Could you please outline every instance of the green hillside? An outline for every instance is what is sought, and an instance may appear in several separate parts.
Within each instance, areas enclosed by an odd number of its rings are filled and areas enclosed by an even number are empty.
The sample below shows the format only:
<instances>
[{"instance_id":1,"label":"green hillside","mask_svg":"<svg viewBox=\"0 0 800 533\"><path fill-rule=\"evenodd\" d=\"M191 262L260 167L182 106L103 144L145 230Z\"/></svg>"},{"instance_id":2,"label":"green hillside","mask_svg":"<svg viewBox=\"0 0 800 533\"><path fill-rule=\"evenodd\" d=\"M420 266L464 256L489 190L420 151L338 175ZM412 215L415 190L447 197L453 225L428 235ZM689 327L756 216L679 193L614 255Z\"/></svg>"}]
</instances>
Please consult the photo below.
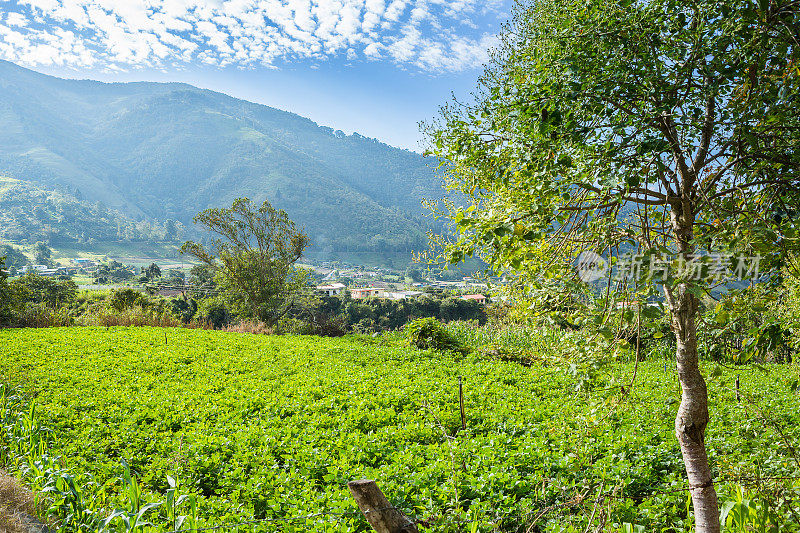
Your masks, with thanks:
<instances>
[{"instance_id":1,"label":"green hillside","mask_svg":"<svg viewBox=\"0 0 800 533\"><path fill-rule=\"evenodd\" d=\"M58 247L72 244L90 246L97 242L121 242L162 240L166 237L177 237L177 232L170 236L165 228L158 224L145 221L136 222L114 210L110 210L97 203L80 200L70 193L43 189L30 182L0 176L0 241L43 241Z\"/></svg>"},{"instance_id":2,"label":"green hillside","mask_svg":"<svg viewBox=\"0 0 800 533\"><path fill-rule=\"evenodd\" d=\"M268 199L308 231L313 241L312 254L348 252L399 253L423 245L428 222L419 200L440 195L439 183L421 155L392 147L356 134L348 136L296 115L183 84L133 83L113 84L52 78L0 60L0 171L15 178L32 182L42 189L69 191L91 203L122 212L132 220L161 223L171 218L191 227L191 217L204 208L229 204L236 197L247 196L257 201Z\"/></svg>"}]
</instances>

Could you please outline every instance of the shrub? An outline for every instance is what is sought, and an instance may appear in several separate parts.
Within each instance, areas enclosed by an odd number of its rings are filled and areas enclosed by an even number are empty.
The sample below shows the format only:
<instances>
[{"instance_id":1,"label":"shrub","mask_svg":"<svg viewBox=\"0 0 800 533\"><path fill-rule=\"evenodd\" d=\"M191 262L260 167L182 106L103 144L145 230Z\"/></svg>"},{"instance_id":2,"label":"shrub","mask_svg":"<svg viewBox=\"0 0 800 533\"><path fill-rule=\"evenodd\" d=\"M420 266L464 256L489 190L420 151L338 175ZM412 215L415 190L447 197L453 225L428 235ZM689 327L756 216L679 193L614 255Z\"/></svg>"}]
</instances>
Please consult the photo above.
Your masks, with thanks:
<instances>
[{"instance_id":1,"label":"shrub","mask_svg":"<svg viewBox=\"0 0 800 533\"><path fill-rule=\"evenodd\" d=\"M346 319L341 316L333 316L319 313L321 314L314 315L311 322L313 329L315 335L326 337L339 337L344 336L347 332L347 326Z\"/></svg>"},{"instance_id":2,"label":"shrub","mask_svg":"<svg viewBox=\"0 0 800 533\"><path fill-rule=\"evenodd\" d=\"M466 353L470 350L465 346L452 334L448 331L444 325L434 318L429 317L425 318L417 319L408 324L405 329L407 337L411 345L423 350L428 349L440 351L451 351L459 353Z\"/></svg>"},{"instance_id":3,"label":"shrub","mask_svg":"<svg viewBox=\"0 0 800 533\"><path fill-rule=\"evenodd\" d=\"M313 334L313 328L311 324L301 319L284 317L277 322L276 329L277 333L282 334L307 335Z\"/></svg>"},{"instance_id":4,"label":"shrub","mask_svg":"<svg viewBox=\"0 0 800 533\"><path fill-rule=\"evenodd\" d=\"M227 306L223 300L219 298L207 298L200 301L197 312L196 317L201 320L209 324L215 329L220 329L224 328L230 324L232 317L230 312Z\"/></svg>"},{"instance_id":5,"label":"shrub","mask_svg":"<svg viewBox=\"0 0 800 533\"><path fill-rule=\"evenodd\" d=\"M352 326L354 332L363 334L370 333L374 333L378 331L379 327L374 319L366 317L360 320Z\"/></svg>"},{"instance_id":6,"label":"shrub","mask_svg":"<svg viewBox=\"0 0 800 533\"><path fill-rule=\"evenodd\" d=\"M190 323L195 316L198 310L198 304L194 299L188 298L184 295L183 297L174 299L170 301L171 309L171 313L185 324Z\"/></svg>"},{"instance_id":7,"label":"shrub","mask_svg":"<svg viewBox=\"0 0 800 533\"><path fill-rule=\"evenodd\" d=\"M31 272L15 280L9 284L14 298L21 302L40 304L44 304L53 309L73 303L77 296L77 286L71 279L61 281Z\"/></svg>"},{"instance_id":8,"label":"shrub","mask_svg":"<svg viewBox=\"0 0 800 533\"><path fill-rule=\"evenodd\" d=\"M109 303L110 306L113 310L121 313L137 305L142 306L144 299L142 293L133 289L127 288L116 290L112 293Z\"/></svg>"},{"instance_id":9,"label":"shrub","mask_svg":"<svg viewBox=\"0 0 800 533\"><path fill-rule=\"evenodd\" d=\"M761 362L790 362L797 347L796 334L799 322L797 310L792 308L796 303L797 279L787 276L777 284L762 283L737 290L732 290L721 296L719 302L707 309L698 325L698 339L701 352L712 359L742 364L751 360Z\"/></svg>"}]
</instances>

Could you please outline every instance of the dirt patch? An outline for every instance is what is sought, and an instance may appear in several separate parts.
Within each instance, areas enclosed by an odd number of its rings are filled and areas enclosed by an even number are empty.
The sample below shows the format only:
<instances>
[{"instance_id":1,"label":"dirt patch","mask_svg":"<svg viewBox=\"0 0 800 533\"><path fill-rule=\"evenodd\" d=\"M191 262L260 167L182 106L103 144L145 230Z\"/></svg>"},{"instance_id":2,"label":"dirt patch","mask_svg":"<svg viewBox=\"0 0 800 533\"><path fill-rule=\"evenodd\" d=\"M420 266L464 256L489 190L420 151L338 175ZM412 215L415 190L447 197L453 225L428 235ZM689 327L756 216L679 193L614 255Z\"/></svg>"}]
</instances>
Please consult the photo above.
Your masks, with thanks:
<instances>
[{"instance_id":1,"label":"dirt patch","mask_svg":"<svg viewBox=\"0 0 800 533\"><path fill-rule=\"evenodd\" d=\"M40 523L35 517L35 502L33 493L22 485L18 480L0 469L0 532L7 533L43 533L49 531L47 527Z\"/></svg>"}]
</instances>

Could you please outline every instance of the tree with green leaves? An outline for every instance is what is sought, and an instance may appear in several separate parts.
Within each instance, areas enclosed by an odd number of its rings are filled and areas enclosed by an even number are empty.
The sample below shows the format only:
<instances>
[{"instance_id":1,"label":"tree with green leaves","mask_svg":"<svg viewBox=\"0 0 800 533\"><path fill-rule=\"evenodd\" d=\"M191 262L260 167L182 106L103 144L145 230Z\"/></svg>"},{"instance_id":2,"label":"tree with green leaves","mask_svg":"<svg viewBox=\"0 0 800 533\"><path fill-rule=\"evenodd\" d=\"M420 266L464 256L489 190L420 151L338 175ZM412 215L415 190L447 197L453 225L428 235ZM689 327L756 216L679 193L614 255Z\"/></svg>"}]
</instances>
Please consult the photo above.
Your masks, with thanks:
<instances>
[{"instance_id":1,"label":"tree with green leaves","mask_svg":"<svg viewBox=\"0 0 800 533\"><path fill-rule=\"evenodd\" d=\"M531 290L546 288L552 297L554 283L580 289L572 263L581 251L594 251L614 263L622 250L638 250L650 265L661 264L663 273L630 280L643 293L658 279L677 341L676 362L683 395L674 424L689 481L697 532L720 531L718 503L705 446L705 432L709 420L707 387L698 365L696 318L700 301L711 283L709 256L758 256L762 267L794 266L798 244L797 217L800 212L799 138L800 82L800 16L797 0L659 0L644 2L594 0L560 2L541 0L517 3L513 19L482 78L474 103L445 105L438 120L428 125L432 154L438 157L453 199L430 206L451 223L455 236L433 240L452 264L477 254L497 272ZM697 277L684 266L701 264Z\"/></svg>"},{"instance_id":2,"label":"tree with green leaves","mask_svg":"<svg viewBox=\"0 0 800 533\"><path fill-rule=\"evenodd\" d=\"M247 197L235 200L230 208L216 208L205 210L193 219L218 237L213 238L208 249L190 240L182 246L181 251L196 258L217 272L218 287L226 296L233 310L241 316L257 318L269 324L273 324L290 309L292 304L307 284L308 278L307 271L293 267L310 243L305 233L297 229L284 210L276 210L267 200L257 207Z\"/></svg>"},{"instance_id":3,"label":"tree with green leaves","mask_svg":"<svg viewBox=\"0 0 800 533\"><path fill-rule=\"evenodd\" d=\"M40 242L35 243L33 250L36 264L47 265L49 266L53 263L52 258L52 252L45 242Z\"/></svg>"},{"instance_id":4,"label":"tree with green leaves","mask_svg":"<svg viewBox=\"0 0 800 533\"><path fill-rule=\"evenodd\" d=\"M0 325L8 324L12 316L12 293L7 280L7 275L5 269L5 256L0 257Z\"/></svg>"},{"instance_id":5,"label":"tree with green leaves","mask_svg":"<svg viewBox=\"0 0 800 533\"><path fill-rule=\"evenodd\" d=\"M142 272L146 277L148 281L152 280L156 278L161 277L162 273L160 268L156 263L151 263L147 268L142 267Z\"/></svg>"},{"instance_id":6,"label":"tree with green leaves","mask_svg":"<svg viewBox=\"0 0 800 533\"><path fill-rule=\"evenodd\" d=\"M191 280L196 286L206 288L214 288L214 283L215 267L212 267L206 264L202 264L193 266L190 271Z\"/></svg>"},{"instance_id":7,"label":"tree with green leaves","mask_svg":"<svg viewBox=\"0 0 800 533\"><path fill-rule=\"evenodd\" d=\"M30 272L12 281L9 285L13 294L13 299L22 304L27 303L42 304L52 309L56 309L74 302L77 296L78 286L70 279L60 280L40 275L34 272Z\"/></svg>"}]
</instances>

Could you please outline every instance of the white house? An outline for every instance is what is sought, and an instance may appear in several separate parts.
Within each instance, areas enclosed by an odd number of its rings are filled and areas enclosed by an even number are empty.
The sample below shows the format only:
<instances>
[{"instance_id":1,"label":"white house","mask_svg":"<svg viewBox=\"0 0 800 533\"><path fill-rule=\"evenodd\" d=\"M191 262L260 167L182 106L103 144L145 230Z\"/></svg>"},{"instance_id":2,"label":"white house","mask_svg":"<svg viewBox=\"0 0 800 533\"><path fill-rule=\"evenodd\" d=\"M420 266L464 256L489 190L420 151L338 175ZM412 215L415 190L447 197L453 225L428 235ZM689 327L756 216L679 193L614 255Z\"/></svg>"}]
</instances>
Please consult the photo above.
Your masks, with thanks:
<instances>
[{"instance_id":1,"label":"white house","mask_svg":"<svg viewBox=\"0 0 800 533\"><path fill-rule=\"evenodd\" d=\"M35 272L41 273L49 269L47 265L27 265L20 268L20 272L24 274L30 272L37 271Z\"/></svg>"},{"instance_id":2,"label":"white house","mask_svg":"<svg viewBox=\"0 0 800 533\"><path fill-rule=\"evenodd\" d=\"M389 292L385 294L385 297L394 300L401 300L409 298L414 298L424 294L422 291L401 291L397 292Z\"/></svg>"},{"instance_id":3,"label":"white house","mask_svg":"<svg viewBox=\"0 0 800 533\"><path fill-rule=\"evenodd\" d=\"M328 296L334 296L339 295L343 292L346 287L343 283L334 283L329 285L321 285L316 287L317 291L325 294Z\"/></svg>"}]
</instances>

